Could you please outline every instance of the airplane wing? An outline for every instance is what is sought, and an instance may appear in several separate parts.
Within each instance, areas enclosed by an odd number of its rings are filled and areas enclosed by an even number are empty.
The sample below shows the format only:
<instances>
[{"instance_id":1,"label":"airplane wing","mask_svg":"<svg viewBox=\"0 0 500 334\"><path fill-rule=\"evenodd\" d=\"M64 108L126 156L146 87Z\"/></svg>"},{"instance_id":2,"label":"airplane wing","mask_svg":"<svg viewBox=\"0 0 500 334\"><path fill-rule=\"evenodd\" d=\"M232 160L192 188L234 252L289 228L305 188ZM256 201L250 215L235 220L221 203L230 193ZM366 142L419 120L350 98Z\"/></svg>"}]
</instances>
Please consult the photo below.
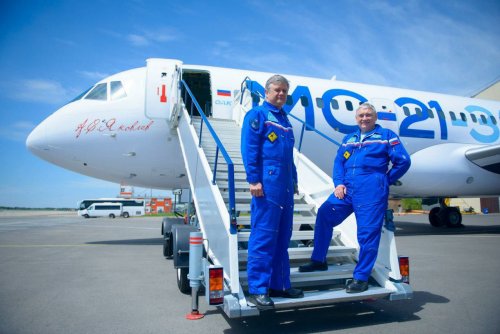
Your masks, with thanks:
<instances>
[{"instance_id":1,"label":"airplane wing","mask_svg":"<svg viewBox=\"0 0 500 334\"><path fill-rule=\"evenodd\" d=\"M477 148L473 148L466 151L465 155L470 161L478 166L496 174L500 174L500 145L491 145Z\"/></svg>"}]
</instances>

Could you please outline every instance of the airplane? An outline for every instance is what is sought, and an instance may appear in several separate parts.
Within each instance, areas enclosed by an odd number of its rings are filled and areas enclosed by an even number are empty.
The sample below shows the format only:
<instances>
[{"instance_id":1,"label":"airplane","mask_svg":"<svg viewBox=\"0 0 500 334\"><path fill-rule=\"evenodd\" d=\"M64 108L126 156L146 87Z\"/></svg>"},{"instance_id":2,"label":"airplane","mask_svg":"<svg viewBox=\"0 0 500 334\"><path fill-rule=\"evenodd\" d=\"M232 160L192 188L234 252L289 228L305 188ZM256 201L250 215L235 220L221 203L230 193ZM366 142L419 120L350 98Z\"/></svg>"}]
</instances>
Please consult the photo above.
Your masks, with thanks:
<instances>
[{"instance_id":1,"label":"airplane","mask_svg":"<svg viewBox=\"0 0 500 334\"><path fill-rule=\"evenodd\" d=\"M148 188L165 189L190 188L181 150L181 144L176 128L183 99L180 81L185 82L195 96L205 115L212 118L233 119L233 105L238 102L235 98L245 85L253 87L254 104L259 103L259 94L263 95L265 82L273 73L186 64L179 60L154 58L146 60L146 66L121 72L103 79L49 116L32 131L26 141L27 148L37 156L51 163L85 175L117 183ZM320 142L321 135L302 143L301 152L330 176L336 150L343 137L356 129L355 116L356 105L368 101L376 107L378 115L377 123L397 133L412 159L411 169L389 190L393 198L417 197L422 198L439 198L439 206L430 210L429 219L433 226L461 224L461 212L456 208L448 207L443 199L453 197L483 197L500 195L500 102L405 89L299 76L284 74L290 81L289 99L283 109L293 117L292 122L298 139L301 125L295 118L303 120L307 126L305 132L316 131L331 139L328 143Z\"/></svg>"}]
</instances>

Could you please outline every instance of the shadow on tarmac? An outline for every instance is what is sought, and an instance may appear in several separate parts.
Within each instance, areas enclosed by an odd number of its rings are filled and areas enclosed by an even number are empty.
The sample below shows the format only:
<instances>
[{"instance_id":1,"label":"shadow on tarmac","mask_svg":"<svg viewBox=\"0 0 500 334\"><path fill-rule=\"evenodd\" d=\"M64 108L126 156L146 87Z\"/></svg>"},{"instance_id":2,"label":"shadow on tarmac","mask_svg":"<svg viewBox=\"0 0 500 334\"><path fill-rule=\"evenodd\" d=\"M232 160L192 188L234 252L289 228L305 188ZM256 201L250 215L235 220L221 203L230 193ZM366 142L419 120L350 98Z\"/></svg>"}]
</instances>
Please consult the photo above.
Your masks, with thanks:
<instances>
[{"instance_id":1,"label":"shadow on tarmac","mask_svg":"<svg viewBox=\"0 0 500 334\"><path fill-rule=\"evenodd\" d=\"M231 327L223 332L225 333L312 333L368 327L383 324L416 321L421 319L417 314L426 304L433 303L442 304L449 303L450 299L424 291L415 291L412 300L393 301L383 300L340 303L328 306L302 308L291 310L269 311L261 312L260 316L244 318L231 319L221 310L206 311L205 316L223 316Z\"/></svg>"},{"instance_id":2,"label":"shadow on tarmac","mask_svg":"<svg viewBox=\"0 0 500 334\"><path fill-rule=\"evenodd\" d=\"M396 237L404 236L427 235L450 235L473 234L500 234L500 225L486 226L474 226L462 225L458 227L434 227L429 224L424 226L422 223L404 222L395 222L396 229L395 233Z\"/></svg>"},{"instance_id":3,"label":"shadow on tarmac","mask_svg":"<svg viewBox=\"0 0 500 334\"><path fill-rule=\"evenodd\" d=\"M85 244L96 245L134 245L138 246L151 245L162 245L163 243L163 239L161 236L160 238L138 239L116 240L102 241L88 242Z\"/></svg>"}]
</instances>

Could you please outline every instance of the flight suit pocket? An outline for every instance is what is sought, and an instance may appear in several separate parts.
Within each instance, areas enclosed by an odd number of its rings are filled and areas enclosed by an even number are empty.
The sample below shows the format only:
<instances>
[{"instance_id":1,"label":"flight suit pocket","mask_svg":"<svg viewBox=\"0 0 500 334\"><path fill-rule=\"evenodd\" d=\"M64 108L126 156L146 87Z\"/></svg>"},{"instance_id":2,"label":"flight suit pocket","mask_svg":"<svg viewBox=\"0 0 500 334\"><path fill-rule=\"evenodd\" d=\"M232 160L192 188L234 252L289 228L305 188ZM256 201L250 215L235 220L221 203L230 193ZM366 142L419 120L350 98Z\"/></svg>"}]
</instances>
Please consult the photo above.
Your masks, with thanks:
<instances>
[{"instance_id":1,"label":"flight suit pocket","mask_svg":"<svg viewBox=\"0 0 500 334\"><path fill-rule=\"evenodd\" d=\"M277 166L264 166L263 180L264 192L267 199L271 201L276 203L280 203L280 187L282 186L280 180L280 168Z\"/></svg>"}]
</instances>

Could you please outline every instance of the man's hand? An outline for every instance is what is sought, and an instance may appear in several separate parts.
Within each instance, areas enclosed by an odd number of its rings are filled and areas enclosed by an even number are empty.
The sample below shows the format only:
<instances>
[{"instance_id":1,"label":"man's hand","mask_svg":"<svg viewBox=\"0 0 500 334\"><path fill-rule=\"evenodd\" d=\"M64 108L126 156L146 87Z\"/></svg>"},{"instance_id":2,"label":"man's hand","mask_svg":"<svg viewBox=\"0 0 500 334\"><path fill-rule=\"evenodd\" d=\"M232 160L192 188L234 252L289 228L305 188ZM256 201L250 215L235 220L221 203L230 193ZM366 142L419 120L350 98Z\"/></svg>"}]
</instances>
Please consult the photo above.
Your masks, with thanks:
<instances>
[{"instance_id":1,"label":"man's hand","mask_svg":"<svg viewBox=\"0 0 500 334\"><path fill-rule=\"evenodd\" d=\"M335 188L334 193L335 197L337 197L339 199L343 199L346 193L346 188L343 184L339 185Z\"/></svg>"},{"instance_id":2,"label":"man's hand","mask_svg":"<svg viewBox=\"0 0 500 334\"><path fill-rule=\"evenodd\" d=\"M261 183L259 182L257 183L250 184L250 191L251 195L256 197L260 197L264 196L263 188Z\"/></svg>"}]
</instances>

